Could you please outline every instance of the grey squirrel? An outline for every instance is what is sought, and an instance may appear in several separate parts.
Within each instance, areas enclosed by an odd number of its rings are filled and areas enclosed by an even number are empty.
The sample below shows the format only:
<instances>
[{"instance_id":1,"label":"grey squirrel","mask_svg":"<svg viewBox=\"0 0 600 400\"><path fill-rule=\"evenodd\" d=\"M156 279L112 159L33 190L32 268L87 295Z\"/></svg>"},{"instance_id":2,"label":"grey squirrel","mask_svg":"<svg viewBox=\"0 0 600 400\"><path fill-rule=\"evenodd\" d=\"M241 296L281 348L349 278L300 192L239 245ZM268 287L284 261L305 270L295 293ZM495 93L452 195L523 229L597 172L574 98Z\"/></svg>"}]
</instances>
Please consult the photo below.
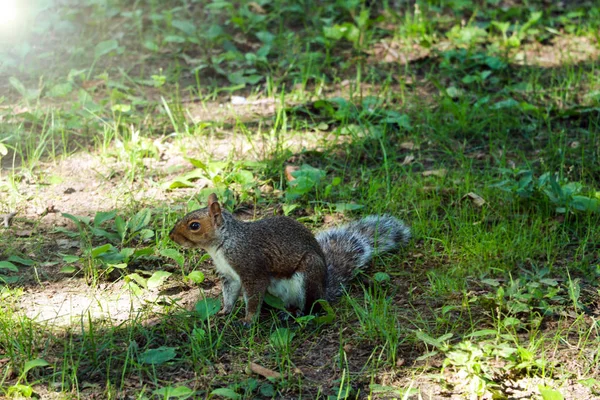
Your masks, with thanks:
<instances>
[{"instance_id":1,"label":"grey squirrel","mask_svg":"<svg viewBox=\"0 0 600 400\"><path fill-rule=\"evenodd\" d=\"M223 306L219 314L229 314L241 292L245 300L246 310L244 322L250 323L259 310L266 292L280 298L288 309L294 309L304 313L310 312L316 301L322 298L332 303L342 294L344 286L354 277L358 270L364 268L374 255L407 244L411 236L410 229L401 221L390 215L369 216L342 226L323 231L314 236L306 227L292 218L280 216L249 222L238 221L228 212L222 209L214 192L209 196L207 207L189 213L176 223L169 235L170 239L186 248L201 248L207 251L212 258L221 279L223 298Z\"/></svg>"}]
</instances>

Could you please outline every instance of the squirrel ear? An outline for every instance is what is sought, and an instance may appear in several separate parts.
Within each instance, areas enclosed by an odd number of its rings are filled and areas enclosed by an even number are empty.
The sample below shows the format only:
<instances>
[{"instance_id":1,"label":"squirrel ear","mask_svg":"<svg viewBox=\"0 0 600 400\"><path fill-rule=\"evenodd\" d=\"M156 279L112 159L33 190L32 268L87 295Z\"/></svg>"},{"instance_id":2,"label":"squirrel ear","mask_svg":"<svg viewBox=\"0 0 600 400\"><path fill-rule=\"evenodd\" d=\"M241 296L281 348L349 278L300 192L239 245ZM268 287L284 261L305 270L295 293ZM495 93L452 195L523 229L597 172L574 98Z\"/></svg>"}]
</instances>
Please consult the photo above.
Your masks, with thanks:
<instances>
[{"instance_id":1,"label":"squirrel ear","mask_svg":"<svg viewBox=\"0 0 600 400\"><path fill-rule=\"evenodd\" d=\"M221 209L219 204L218 201L215 201L211 203L210 202L208 207L210 219L214 227L220 226L222 224L223 220Z\"/></svg>"},{"instance_id":2,"label":"squirrel ear","mask_svg":"<svg viewBox=\"0 0 600 400\"><path fill-rule=\"evenodd\" d=\"M211 193L208 197L208 206L211 207L209 206L213 203L217 203L218 201L218 199L215 193Z\"/></svg>"}]
</instances>

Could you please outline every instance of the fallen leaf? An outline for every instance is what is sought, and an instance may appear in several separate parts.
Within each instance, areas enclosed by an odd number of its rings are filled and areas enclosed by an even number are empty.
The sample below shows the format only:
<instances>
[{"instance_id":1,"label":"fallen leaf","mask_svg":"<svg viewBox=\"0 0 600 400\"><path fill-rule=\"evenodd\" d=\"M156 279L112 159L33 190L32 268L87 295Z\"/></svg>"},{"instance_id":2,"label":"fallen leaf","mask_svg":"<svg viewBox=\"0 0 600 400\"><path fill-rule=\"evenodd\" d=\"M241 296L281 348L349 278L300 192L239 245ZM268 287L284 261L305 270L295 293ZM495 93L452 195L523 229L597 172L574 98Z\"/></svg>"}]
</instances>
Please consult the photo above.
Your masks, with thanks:
<instances>
[{"instance_id":1,"label":"fallen leaf","mask_svg":"<svg viewBox=\"0 0 600 400\"><path fill-rule=\"evenodd\" d=\"M433 170L423 171L422 174L424 177L431 176L435 176L442 177L446 176L447 172L447 170L445 169L440 169L436 170Z\"/></svg>"},{"instance_id":2,"label":"fallen leaf","mask_svg":"<svg viewBox=\"0 0 600 400\"><path fill-rule=\"evenodd\" d=\"M401 164L402 165L408 165L414 161L415 159L414 155L410 154L406 156Z\"/></svg>"},{"instance_id":3,"label":"fallen leaf","mask_svg":"<svg viewBox=\"0 0 600 400\"><path fill-rule=\"evenodd\" d=\"M80 246L80 242L79 240L61 239L57 239L56 244L57 242L58 247L62 249L79 248Z\"/></svg>"},{"instance_id":4,"label":"fallen leaf","mask_svg":"<svg viewBox=\"0 0 600 400\"><path fill-rule=\"evenodd\" d=\"M478 207L482 207L486 202L482 197L475 193L471 192L469 192L461 198L461 201L468 198L472 203Z\"/></svg>"},{"instance_id":5,"label":"fallen leaf","mask_svg":"<svg viewBox=\"0 0 600 400\"><path fill-rule=\"evenodd\" d=\"M470 155L467 157L472 158L479 160L485 159L487 156L487 154L483 152L478 152Z\"/></svg>"},{"instance_id":6,"label":"fallen leaf","mask_svg":"<svg viewBox=\"0 0 600 400\"><path fill-rule=\"evenodd\" d=\"M96 79L98 80L86 80L82 82L82 87L85 89L90 89L105 85L105 81L101 79Z\"/></svg>"},{"instance_id":7,"label":"fallen leaf","mask_svg":"<svg viewBox=\"0 0 600 400\"><path fill-rule=\"evenodd\" d=\"M248 2L248 7L254 12L258 14L266 14L266 10L260 5L256 2L250 2L249 4Z\"/></svg>"},{"instance_id":8,"label":"fallen leaf","mask_svg":"<svg viewBox=\"0 0 600 400\"><path fill-rule=\"evenodd\" d=\"M417 146L412 142L404 142L399 145L399 146L401 149L410 150L414 150L420 148Z\"/></svg>"},{"instance_id":9,"label":"fallen leaf","mask_svg":"<svg viewBox=\"0 0 600 400\"><path fill-rule=\"evenodd\" d=\"M249 366L250 373L251 372L260 375L266 378L273 378L277 379L281 377L281 374L277 372L264 367L257 364L253 362L251 362Z\"/></svg>"}]
</instances>

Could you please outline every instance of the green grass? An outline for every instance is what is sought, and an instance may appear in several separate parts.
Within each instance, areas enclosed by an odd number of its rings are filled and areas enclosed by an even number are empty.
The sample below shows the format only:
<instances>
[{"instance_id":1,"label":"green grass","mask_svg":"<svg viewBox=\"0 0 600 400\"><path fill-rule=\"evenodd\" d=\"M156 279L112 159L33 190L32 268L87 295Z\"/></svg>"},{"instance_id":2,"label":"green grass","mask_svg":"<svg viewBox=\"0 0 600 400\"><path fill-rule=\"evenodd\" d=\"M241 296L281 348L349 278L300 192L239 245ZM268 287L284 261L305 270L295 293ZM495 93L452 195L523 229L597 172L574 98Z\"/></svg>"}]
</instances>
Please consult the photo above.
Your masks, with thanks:
<instances>
[{"instance_id":1,"label":"green grass","mask_svg":"<svg viewBox=\"0 0 600 400\"><path fill-rule=\"evenodd\" d=\"M27 9L23 26L0 33L0 214L18 212L11 227L0 229L0 394L10 397L98 398L423 398L484 396L541 398L593 398L600 393L597 325L600 223L600 79L597 71L600 8L591 3L469 1L365 2L247 2L75 0L66 5L56 1L39 2ZM333 323L282 322L273 310L264 310L259 323L247 329L237 324L243 312L241 303L232 317L217 317L218 279L206 254L182 251L167 236L179 216L199 206L215 190L226 208L250 219L284 212L315 230L372 213L391 213L409 222L415 237L406 250L378 257L334 307ZM298 166L303 185L287 183L285 166ZM282 375L272 379L248 371L252 362Z\"/></svg>"}]
</instances>

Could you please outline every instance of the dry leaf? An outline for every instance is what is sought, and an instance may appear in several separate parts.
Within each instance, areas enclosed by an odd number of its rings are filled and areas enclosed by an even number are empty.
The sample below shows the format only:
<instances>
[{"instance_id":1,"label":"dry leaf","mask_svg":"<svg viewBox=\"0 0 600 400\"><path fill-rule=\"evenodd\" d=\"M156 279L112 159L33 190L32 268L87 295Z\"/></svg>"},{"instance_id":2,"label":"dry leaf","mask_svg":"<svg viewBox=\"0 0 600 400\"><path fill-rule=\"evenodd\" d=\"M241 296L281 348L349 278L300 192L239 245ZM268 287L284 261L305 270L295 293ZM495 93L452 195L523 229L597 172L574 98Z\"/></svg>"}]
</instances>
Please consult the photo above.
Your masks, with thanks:
<instances>
[{"instance_id":1,"label":"dry leaf","mask_svg":"<svg viewBox=\"0 0 600 400\"><path fill-rule=\"evenodd\" d=\"M406 156L401 164L403 166L407 165L413 162L415 159L414 155L410 154Z\"/></svg>"},{"instance_id":2,"label":"dry leaf","mask_svg":"<svg viewBox=\"0 0 600 400\"><path fill-rule=\"evenodd\" d=\"M418 149L418 145L417 147L413 142L404 142L399 145L399 147L402 149L409 150L413 150Z\"/></svg>"},{"instance_id":3,"label":"dry leaf","mask_svg":"<svg viewBox=\"0 0 600 400\"><path fill-rule=\"evenodd\" d=\"M295 178L292 174L292 172L299 170L299 167L298 166L290 165L286 165L284 170L287 181L290 182L294 180L295 180Z\"/></svg>"},{"instance_id":4,"label":"dry leaf","mask_svg":"<svg viewBox=\"0 0 600 400\"><path fill-rule=\"evenodd\" d=\"M471 192L469 192L461 198L461 201L467 198L475 205L478 207L482 207L486 202L482 197L475 193Z\"/></svg>"},{"instance_id":5,"label":"dry leaf","mask_svg":"<svg viewBox=\"0 0 600 400\"><path fill-rule=\"evenodd\" d=\"M423 171L422 174L424 177L431 176L435 176L442 177L446 176L447 172L447 170L445 169L437 169L439 170L435 170Z\"/></svg>"},{"instance_id":6,"label":"dry leaf","mask_svg":"<svg viewBox=\"0 0 600 400\"><path fill-rule=\"evenodd\" d=\"M82 87L85 89L91 89L105 85L105 81L101 79L97 79L95 80L86 80L82 82Z\"/></svg>"},{"instance_id":7,"label":"dry leaf","mask_svg":"<svg viewBox=\"0 0 600 400\"><path fill-rule=\"evenodd\" d=\"M80 246L80 241L78 240L64 239L57 239L56 242L58 247L62 249L79 248Z\"/></svg>"},{"instance_id":8,"label":"dry leaf","mask_svg":"<svg viewBox=\"0 0 600 400\"><path fill-rule=\"evenodd\" d=\"M478 152L470 155L467 157L472 158L479 160L485 159L487 156L487 154L483 152Z\"/></svg>"},{"instance_id":9,"label":"dry leaf","mask_svg":"<svg viewBox=\"0 0 600 400\"><path fill-rule=\"evenodd\" d=\"M253 362L251 362L249 366L250 373L251 372L260 375L266 378L273 378L277 379L281 377L281 374L277 372L264 367L257 364Z\"/></svg>"},{"instance_id":10,"label":"dry leaf","mask_svg":"<svg viewBox=\"0 0 600 400\"><path fill-rule=\"evenodd\" d=\"M266 14L266 10L260 5L256 2L250 2L249 4L248 2L248 7L254 12L258 14Z\"/></svg>"}]
</instances>

